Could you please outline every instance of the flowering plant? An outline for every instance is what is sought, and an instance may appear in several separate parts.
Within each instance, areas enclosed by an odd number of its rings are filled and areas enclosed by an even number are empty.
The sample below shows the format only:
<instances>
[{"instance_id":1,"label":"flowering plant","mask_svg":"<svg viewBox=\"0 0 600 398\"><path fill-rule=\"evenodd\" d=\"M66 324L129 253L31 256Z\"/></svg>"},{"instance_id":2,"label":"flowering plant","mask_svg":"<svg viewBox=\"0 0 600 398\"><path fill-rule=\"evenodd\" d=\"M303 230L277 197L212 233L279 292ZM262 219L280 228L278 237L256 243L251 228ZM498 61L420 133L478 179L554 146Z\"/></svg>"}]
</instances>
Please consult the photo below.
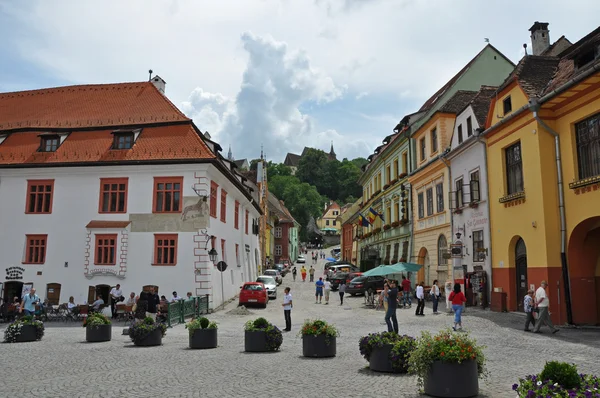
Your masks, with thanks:
<instances>
[{"instance_id":1,"label":"flowering plant","mask_svg":"<svg viewBox=\"0 0 600 398\"><path fill-rule=\"evenodd\" d=\"M153 332L157 329L160 329L163 337L166 335L166 330L167 328L165 324L159 322L155 322L151 317L146 317L146 318L137 322L131 326L128 330L128 334L131 339L134 343L142 340L146 338L149 334Z\"/></svg>"},{"instance_id":2,"label":"flowering plant","mask_svg":"<svg viewBox=\"0 0 600 398\"><path fill-rule=\"evenodd\" d=\"M335 337L339 336L339 332L336 327L322 320L316 320L312 321L306 319L298 335L305 336L313 336L326 335L326 343L328 343L330 337Z\"/></svg>"},{"instance_id":3,"label":"flowering plant","mask_svg":"<svg viewBox=\"0 0 600 398\"><path fill-rule=\"evenodd\" d=\"M484 346L478 345L475 340L469 337L468 333L460 332L461 333L454 332L446 328L433 337L429 332L423 331L421 336L417 341L415 350L410 354L409 363L409 372L417 375L418 379L418 385L422 387L433 363L437 361L452 363L460 363L473 360L477 362L478 375L481 377L487 376L485 361L485 357L483 353Z\"/></svg>"},{"instance_id":4,"label":"flowering plant","mask_svg":"<svg viewBox=\"0 0 600 398\"><path fill-rule=\"evenodd\" d=\"M391 227L391 225L389 224L387 224L383 226L384 231L385 230L389 230Z\"/></svg>"},{"instance_id":5,"label":"flowering plant","mask_svg":"<svg viewBox=\"0 0 600 398\"><path fill-rule=\"evenodd\" d=\"M8 325L4 332L4 342L12 343L17 341L17 337L21 334L21 330L23 326L36 326L36 340L41 340L44 334L45 327L42 321L36 320L30 316L25 316L20 319L15 321Z\"/></svg>"},{"instance_id":6,"label":"flowering plant","mask_svg":"<svg viewBox=\"0 0 600 398\"><path fill-rule=\"evenodd\" d=\"M85 327L91 327L103 325L111 325L111 321L104 315L100 313L96 312L88 315L84 320L82 326Z\"/></svg>"},{"instance_id":7,"label":"flowering plant","mask_svg":"<svg viewBox=\"0 0 600 398\"><path fill-rule=\"evenodd\" d=\"M383 332L379 333L372 333L362 337L359 341L359 349L362 356L369 362L372 353L375 348L381 348L385 345L391 345L392 347L389 354L389 359L393 369L398 372L405 373L408 371L408 360L410 353L414 350L416 343L415 339L413 337L405 335L399 335L393 332Z\"/></svg>"},{"instance_id":8,"label":"flowering plant","mask_svg":"<svg viewBox=\"0 0 600 398\"><path fill-rule=\"evenodd\" d=\"M185 325L185 328L189 330L189 335L192 336L196 330L201 329L217 329L217 323L213 321L214 322L210 322L207 318L203 317L198 317L200 318L195 318L193 319Z\"/></svg>"},{"instance_id":9,"label":"flowering plant","mask_svg":"<svg viewBox=\"0 0 600 398\"><path fill-rule=\"evenodd\" d=\"M594 375L578 374L575 365L553 361L546 364L543 371L538 375L530 375L523 378L519 379L519 383L512 386L513 391L517 391L518 397L528 398L541 396L548 397L592 397L596 398L600 397L600 378Z\"/></svg>"},{"instance_id":10,"label":"flowering plant","mask_svg":"<svg viewBox=\"0 0 600 398\"><path fill-rule=\"evenodd\" d=\"M266 320L265 318L260 317L253 321L251 320L247 321L244 327L245 331L265 331L266 343L267 349L270 351L278 351L283 341L283 336L281 330Z\"/></svg>"}]
</instances>

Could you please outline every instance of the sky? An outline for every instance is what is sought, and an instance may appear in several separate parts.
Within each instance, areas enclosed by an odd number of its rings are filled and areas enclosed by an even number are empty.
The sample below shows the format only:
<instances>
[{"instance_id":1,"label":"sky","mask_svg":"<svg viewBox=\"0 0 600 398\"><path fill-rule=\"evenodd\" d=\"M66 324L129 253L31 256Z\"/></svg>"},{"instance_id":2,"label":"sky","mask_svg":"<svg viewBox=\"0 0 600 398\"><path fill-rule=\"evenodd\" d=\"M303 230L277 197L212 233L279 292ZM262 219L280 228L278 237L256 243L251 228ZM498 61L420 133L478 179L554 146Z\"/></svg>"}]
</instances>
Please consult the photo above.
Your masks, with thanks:
<instances>
[{"instance_id":1,"label":"sky","mask_svg":"<svg viewBox=\"0 0 600 398\"><path fill-rule=\"evenodd\" d=\"M369 156L405 115L413 112L484 47L486 39L516 64L523 55L523 43L531 44L528 30L535 21L549 22L551 42L564 35L574 43L599 25L600 1L510 0L177 0L105 0L101 1L59 0L0 0L0 93L66 85L147 81L149 68L166 81L166 96L227 152L230 145L235 159L259 157L262 146L268 159L281 163L288 152L300 153L305 145L328 151L332 142L339 159Z\"/></svg>"}]
</instances>

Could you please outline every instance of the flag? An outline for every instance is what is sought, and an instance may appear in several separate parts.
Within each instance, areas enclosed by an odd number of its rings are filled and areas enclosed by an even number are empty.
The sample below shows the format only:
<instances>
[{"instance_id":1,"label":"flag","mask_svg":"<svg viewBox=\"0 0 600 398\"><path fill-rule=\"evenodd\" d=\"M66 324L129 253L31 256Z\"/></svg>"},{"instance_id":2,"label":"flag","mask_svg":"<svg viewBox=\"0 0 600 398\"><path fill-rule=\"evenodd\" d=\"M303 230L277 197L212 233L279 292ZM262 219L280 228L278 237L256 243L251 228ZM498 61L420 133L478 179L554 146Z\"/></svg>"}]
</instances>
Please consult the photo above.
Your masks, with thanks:
<instances>
[{"instance_id":1,"label":"flag","mask_svg":"<svg viewBox=\"0 0 600 398\"><path fill-rule=\"evenodd\" d=\"M370 223L373 224L376 219L379 215L379 213L377 212L371 207L369 210L367 217L368 217Z\"/></svg>"},{"instance_id":2,"label":"flag","mask_svg":"<svg viewBox=\"0 0 600 398\"><path fill-rule=\"evenodd\" d=\"M359 213L358 221L358 225L365 227L368 227L370 224L366 217Z\"/></svg>"}]
</instances>

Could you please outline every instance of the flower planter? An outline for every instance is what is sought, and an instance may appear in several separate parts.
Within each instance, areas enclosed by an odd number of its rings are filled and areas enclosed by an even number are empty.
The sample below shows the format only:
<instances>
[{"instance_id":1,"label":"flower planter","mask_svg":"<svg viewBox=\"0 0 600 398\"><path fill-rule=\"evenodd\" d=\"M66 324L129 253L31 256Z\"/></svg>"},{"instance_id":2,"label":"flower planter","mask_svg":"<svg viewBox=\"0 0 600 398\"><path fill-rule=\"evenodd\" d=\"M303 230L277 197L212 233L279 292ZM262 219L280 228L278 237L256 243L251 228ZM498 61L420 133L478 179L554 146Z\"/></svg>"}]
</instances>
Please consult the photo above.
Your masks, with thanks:
<instances>
[{"instance_id":1,"label":"flower planter","mask_svg":"<svg viewBox=\"0 0 600 398\"><path fill-rule=\"evenodd\" d=\"M424 390L425 394L435 397L453 397L460 398L473 397L478 395L478 373L477 362L473 360L460 363L449 363L438 361L434 361L424 382Z\"/></svg>"},{"instance_id":2,"label":"flower planter","mask_svg":"<svg viewBox=\"0 0 600 398\"><path fill-rule=\"evenodd\" d=\"M245 352L265 352L269 351L267 347L266 332L262 331L249 331L245 330Z\"/></svg>"},{"instance_id":3,"label":"flower planter","mask_svg":"<svg viewBox=\"0 0 600 398\"><path fill-rule=\"evenodd\" d=\"M370 369L374 371L379 372L397 373L397 371L393 369L392 365L389 359L389 355L392 348L392 344L386 344L381 347L374 348L371 354L369 364Z\"/></svg>"},{"instance_id":4,"label":"flower planter","mask_svg":"<svg viewBox=\"0 0 600 398\"><path fill-rule=\"evenodd\" d=\"M157 346L162 344L162 332L160 328L158 328L150 332L145 338L134 341L135 346Z\"/></svg>"},{"instance_id":5,"label":"flower planter","mask_svg":"<svg viewBox=\"0 0 600 398\"><path fill-rule=\"evenodd\" d=\"M193 334L189 336L189 347L192 349L208 349L217 347L217 328L211 328L209 329L196 329Z\"/></svg>"},{"instance_id":6,"label":"flower planter","mask_svg":"<svg viewBox=\"0 0 600 398\"><path fill-rule=\"evenodd\" d=\"M20 334L16 337L16 342L29 342L36 341L37 339L37 330L36 326L32 325L23 325L20 330Z\"/></svg>"},{"instance_id":7,"label":"flower planter","mask_svg":"<svg viewBox=\"0 0 600 398\"><path fill-rule=\"evenodd\" d=\"M90 326L86 327L86 342L103 342L110 341L112 336L112 325L98 325L96 326Z\"/></svg>"},{"instance_id":8,"label":"flower planter","mask_svg":"<svg viewBox=\"0 0 600 398\"><path fill-rule=\"evenodd\" d=\"M336 337L329 337L324 334L315 336L313 335L307 335L303 336L303 356L317 358L332 357L336 356Z\"/></svg>"}]
</instances>

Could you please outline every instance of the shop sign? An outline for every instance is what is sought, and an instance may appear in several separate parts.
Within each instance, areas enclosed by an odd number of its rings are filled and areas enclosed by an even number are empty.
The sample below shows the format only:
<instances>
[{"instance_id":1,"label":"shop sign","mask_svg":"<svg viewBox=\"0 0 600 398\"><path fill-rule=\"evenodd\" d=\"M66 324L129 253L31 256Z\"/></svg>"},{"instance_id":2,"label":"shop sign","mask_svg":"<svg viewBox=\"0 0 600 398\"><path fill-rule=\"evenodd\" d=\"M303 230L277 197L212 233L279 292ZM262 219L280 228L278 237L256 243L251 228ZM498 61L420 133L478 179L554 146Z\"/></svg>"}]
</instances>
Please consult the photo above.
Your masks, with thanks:
<instances>
[{"instance_id":1,"label":"shop sign","mask_svg":"<svg viewBox=\"0 0 600 398\"><path fill-rule=\"evenodd\" d=\"M22 280L23 278L23 274L25 270L24 268L16 266L12 266L14 267L10 267L6 268L6 280Z\"/></svg>"}]
</instances>

